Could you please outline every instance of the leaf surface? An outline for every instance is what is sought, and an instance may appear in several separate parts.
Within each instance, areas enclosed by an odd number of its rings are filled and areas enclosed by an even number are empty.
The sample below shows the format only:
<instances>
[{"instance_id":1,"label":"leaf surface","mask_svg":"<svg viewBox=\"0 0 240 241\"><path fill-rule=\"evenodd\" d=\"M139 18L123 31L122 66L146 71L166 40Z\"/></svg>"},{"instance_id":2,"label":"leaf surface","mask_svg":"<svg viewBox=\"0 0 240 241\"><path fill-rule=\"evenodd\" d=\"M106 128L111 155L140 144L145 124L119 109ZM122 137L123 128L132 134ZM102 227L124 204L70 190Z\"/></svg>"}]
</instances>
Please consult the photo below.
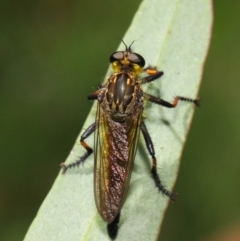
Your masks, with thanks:
<instances>
[{"instance_id":1,"label":"leaf surface","mask_svg":"<svg viewBox=\"0 0 240 241\"><path fill-rule=\"evenodd\" d=\"M210 0L144 0L140 6L123 40L129 45L135 40L133 47L134 52L141 54L146 59L146 65L156 66L160 70L164 71L164 76L150 84L145 85L144 90L148 93L153 94L171 102L176 94L193 98L197 97L204 64L210 40L212 23L212 4ZM106 225L97 212L94 201L93 186L93 167L94 163L92 154L85 162L83 166L69 171L64 175L60 173L38 212L25 237L24 241L57 241L110 240L107 234ZM140 137L139 145L127 198L121 213L120 225L117 241L136 240L157 240L159 231L169 199L158 192L150 173L151 165L151 159L147 151L142 137ZM145 108L145 122L153 141L158 162L158 172L166 188L172 190L176 179L182 151L192 118L194 109L193 105L184 103L180 104L174 109L165 108L154 104L146 103ZM83 148L79 145L80 134L66 162L70 163L76 161L83 153ZM95 120L96 103L95 103L83 127L82 133ZM93 135L86 140L89 145L93 146ZM124 50L125 48L122 43L118 50ZM110 75L109 70L106 79Z\"/></svg>"}]
</instances>

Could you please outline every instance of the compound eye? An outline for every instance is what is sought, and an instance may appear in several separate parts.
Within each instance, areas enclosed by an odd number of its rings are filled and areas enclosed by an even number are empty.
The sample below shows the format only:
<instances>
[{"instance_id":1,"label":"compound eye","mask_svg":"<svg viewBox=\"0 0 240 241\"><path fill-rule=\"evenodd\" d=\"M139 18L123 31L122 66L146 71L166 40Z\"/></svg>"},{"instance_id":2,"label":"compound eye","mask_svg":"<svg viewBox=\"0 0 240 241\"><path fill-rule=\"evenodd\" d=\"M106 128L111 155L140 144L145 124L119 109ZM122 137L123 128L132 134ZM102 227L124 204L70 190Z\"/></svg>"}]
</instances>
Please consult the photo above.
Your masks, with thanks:
<instances>
[{"instance_id":1,"label":"compound eye","mask_svg":"<svg viewBox=\"0 0 240 241\"><path fill-rule=\"evenodd\" d=\"M145 62L144 58L140 55L135 53L130 53L128 56L128 60L131 62L136 64L142 67L144 67L145 63Z\"/></svg>"},{"instance_id":2,"label":"compound eye","mask_svg":"<svg viewBox=\"0 0 240 241\"><path fill-rule=\"evenodd\" d=\"M116 61L121 61L124 57L124 53L122 52L117 52L113 53L110 57L110 62L112 63Z\"/></svg>"}]
</instances>

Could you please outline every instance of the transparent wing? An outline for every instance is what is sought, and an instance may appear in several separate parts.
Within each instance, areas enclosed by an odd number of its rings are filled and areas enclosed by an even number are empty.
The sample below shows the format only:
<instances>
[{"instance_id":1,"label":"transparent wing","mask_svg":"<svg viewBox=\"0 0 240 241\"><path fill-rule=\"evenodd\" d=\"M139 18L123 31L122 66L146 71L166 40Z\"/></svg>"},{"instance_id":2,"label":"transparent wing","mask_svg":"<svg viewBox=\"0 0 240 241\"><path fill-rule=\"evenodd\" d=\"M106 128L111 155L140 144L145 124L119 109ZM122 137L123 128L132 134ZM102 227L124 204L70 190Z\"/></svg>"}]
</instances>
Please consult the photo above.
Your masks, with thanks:
<instances>
[{"instance_id":1,"label":"transparent wing","mask_svg":"<svg viewBox=\"0 0 240 241\"><path fill-rule=\"evenodd\" d=\"M137 111L136 114L131 116L124 124L115 122L110 119L108 115L103 112L101 106L98 104L97 119L98 127L95 134L95 177L94 184L95 200L98 211L104 220L109 223L113 221L116 216L119 212L125 200L131 175L138 142L142 113L142 109Z\"/></svg>"}]
</instances>

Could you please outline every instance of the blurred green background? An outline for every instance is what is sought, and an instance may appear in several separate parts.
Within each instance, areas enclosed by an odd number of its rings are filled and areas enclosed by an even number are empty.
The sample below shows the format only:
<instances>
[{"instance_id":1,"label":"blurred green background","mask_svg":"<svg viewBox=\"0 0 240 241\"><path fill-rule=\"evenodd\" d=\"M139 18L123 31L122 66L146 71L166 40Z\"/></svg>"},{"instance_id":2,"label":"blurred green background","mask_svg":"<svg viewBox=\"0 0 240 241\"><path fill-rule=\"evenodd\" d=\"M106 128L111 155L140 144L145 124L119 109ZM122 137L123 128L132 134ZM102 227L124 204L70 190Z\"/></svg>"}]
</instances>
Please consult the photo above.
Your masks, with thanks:
<instances>
[{"instance_id":1,"label":"blurred green background","mask_svg":"<svg viewBox=\"0 0 240 241\"><path fill-rule=\"evenodd\" d=\"M141 1L96 1L53 1L21 1L2 1L0 5L0 128L0 240L13 241L22 240L37 211L49 190L59 171L59 163L65 160L80 130L92 104L86 97L102 81L108 66L108 57L117 47ZM176 204L170 204L163 227L160 240L171 241L202 240L210 234L240 222L240 113L239 109L240 71L240 0L217 0L214 5L215 16L213 34L210 50L206 64L200 94L202 106L195 114L194 120L184 152L178 180L175 189L181 194Z\"/></svg>"}]
</instances>

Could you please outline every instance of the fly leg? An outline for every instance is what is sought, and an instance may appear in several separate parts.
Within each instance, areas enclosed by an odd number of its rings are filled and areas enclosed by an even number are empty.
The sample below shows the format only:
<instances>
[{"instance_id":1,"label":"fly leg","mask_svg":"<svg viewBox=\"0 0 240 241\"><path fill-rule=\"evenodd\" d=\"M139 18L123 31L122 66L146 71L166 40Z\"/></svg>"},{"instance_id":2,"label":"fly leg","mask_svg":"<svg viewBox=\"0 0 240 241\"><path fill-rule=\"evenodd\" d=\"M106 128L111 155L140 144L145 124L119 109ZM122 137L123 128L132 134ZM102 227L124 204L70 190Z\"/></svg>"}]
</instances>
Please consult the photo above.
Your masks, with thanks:
<instances>
[{"instance_id":1,"label":"fly leg","mask_svg":"<svg viewBox=\"0 0 240 241\"><path fill-rule=\"evenodd\" d=\"M143 78L142 77L141 84L143 84L148 83L153 81L161 77L164 73L162 71L158 71L154 68L147 68L143 70L146 71L149 75Z\"/></svg>"},{"instance_id":2,"label":"fly leg","mask_svg":"<svg viewBox=\"0 0 240 241\"><path fill-rule=\"evenodd\" d=\"M176 194L169 191L164 187L157 172L157 159L156 161L154 146L148 131L144 122L142 120L141 126L142 127L140 127L143 134L148 151L152 158L152 167L151 172L153 176L155 183L159 190L160 191L165 195L169 197L172 201L175 201L176 199Z\"/></svg>"},{"instance_id":3,"label":"fly leg","mask_svg":"<svg viewBox=\"0 0 240 241\"><path fill-rule=\"evenodd\" d=\"M86 149L86 153L82 156L81 155L80 159L74 162L67 165L66 165L63 163L60 164L60 165L62 168L62 173L64 174L67 170L68 169L73 167L78 166L83 162L92 154L93 150L92 148L88 146L86 142L84 140L94 132L96 128L96 123L94 123L88 127L81 136L80 142L82 146Z\"/></svg>"},{"instance_id":4,"label":"fly leg","mask_svg":"<svg viewBox=\"0 0 240 241\"><path fill-rule=\"evenodd\" d=\"M144 93L144 98L151 102L164 106L169 108L173 108L177 106L178 102L178 101L182 101L191 102L195 104L195 105L199 107L200 106L198 97L197 99L193 99L185 97L180 96L176 96L172 104L160 98ZM145 77L141 80L141 84L143 84L151 82L161 77L164 73L162 71L158 71L156 70L158 69L149 67L150 68L145 68L144 71L146 71L149 75Z\"/></svg>"},{"instance_id":5,"label":"fly leg","mask_svg":"<svg viewBox=\"0 0 240 241\"><path fill-rule=\"evenodd\" d=\"M111 223L108 223L107 228L108 234L111 239L115 239L117 235L118 229L118 225L120 218L120 211L115 218Z\"/></svg>"},{"instance_id":6,"label":"fly leg","mask_svg":"<svg viewBox=\"0 0 240 241\"><path fill-rule=\"evenodd\" d=\"M146 93L144 93L144 98L151 102L164 106L168 108L175 108L180 100L181 101L182 101L194 103L196 106L200 107L199 100L200 100L199 98L193 99L186 97L180 96L176 96L174 99L173 103L168 102L162 99Z\"/></svg>"}]
</instances>

